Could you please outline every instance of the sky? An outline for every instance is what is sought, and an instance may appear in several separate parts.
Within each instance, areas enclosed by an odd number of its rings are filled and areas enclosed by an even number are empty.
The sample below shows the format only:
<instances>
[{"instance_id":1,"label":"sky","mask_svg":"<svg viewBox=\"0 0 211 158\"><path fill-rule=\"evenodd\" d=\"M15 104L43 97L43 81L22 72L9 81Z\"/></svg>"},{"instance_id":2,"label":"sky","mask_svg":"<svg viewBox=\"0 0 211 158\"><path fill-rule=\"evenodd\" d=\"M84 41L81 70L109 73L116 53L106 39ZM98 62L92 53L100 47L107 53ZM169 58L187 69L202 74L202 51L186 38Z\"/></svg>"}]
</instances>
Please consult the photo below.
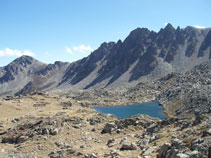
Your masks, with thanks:
<instances>
[{"instance_id":1,"label":"sky","mask_svg":"<svg viewBox=\"0 0 211 158\"><path fill-rule=\"evenodd\" d=\"M138 27L144 27L158 32L161 28L164 28L167 23L171 23L175 27L179 26L183 28L187 26L207 27L211 27L211 0L0 0L0 67L6 65L18 57L25 55L29 55L45 63L53 63L56 61L61 61L72 62L87 56L104 42L123 40L127 37L130 32Z\"/></svg>"}]
</instances>

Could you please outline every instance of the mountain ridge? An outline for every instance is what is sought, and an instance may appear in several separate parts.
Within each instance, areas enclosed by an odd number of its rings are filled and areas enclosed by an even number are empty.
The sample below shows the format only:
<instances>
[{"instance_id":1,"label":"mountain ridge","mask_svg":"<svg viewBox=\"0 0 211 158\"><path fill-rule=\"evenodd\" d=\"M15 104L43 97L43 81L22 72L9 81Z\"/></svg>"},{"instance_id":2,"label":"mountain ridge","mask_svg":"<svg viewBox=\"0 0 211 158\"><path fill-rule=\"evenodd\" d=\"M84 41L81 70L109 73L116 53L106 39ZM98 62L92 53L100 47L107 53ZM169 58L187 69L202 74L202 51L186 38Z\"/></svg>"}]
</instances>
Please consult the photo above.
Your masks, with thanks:
<instances>
[{"instance_id":1,"label":"mountain ridge","mask_svg":"<svg viewBox=\"0 0 211 158\"><path fill-rule=\"evenodd\" d=\"M116 42L105 42L101 44L99 48L94 51L88 56L80 60L71 63L65 62L56 62L53 64L44 64L31 57L25 56L18 58L6 66L0 69L0 95L11 95L28 93L34 91L45 91L55 89L62 89L66 88L81 89L112 87L129 84L137 81L148 80L153 80L161 77L173 72L185 72L193 68L194 66L210 60L211 56L211 28L199 29L189 26L183 29L179 27L175 29L171 24L167 24L165 28L161 28L158 32L151 31L146 28L138 28L130 32L130 34L122 41L120 40Z\"/></svg>"}]
</instances>

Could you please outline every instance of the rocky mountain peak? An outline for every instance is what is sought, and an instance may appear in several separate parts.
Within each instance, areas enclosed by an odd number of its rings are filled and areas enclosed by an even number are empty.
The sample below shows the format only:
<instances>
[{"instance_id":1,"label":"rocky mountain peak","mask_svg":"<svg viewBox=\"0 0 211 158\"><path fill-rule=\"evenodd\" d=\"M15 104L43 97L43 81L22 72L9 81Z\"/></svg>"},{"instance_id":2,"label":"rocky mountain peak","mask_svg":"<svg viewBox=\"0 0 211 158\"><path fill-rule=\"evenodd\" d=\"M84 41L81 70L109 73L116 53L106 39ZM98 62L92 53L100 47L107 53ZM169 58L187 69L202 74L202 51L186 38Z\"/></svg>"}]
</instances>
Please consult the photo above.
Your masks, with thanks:
<instances>
[{"instance_id":1,"label":"rocky mountain peak","mask_svg":"<svg viewBox=\"0 0 211 158\"><path fill-rule=\"evenodd\" d=\"M126 37L125 41L130 40L136 40L144 37L150 33L150 31L146 28L138 28L132 31L131 32L127 38Z\"/></svg>"},{"instance_id":2,"label":"rocky mountain peak","mask_svg":"<svg viewBox=\"0 0 211 158\"><path fill-rule=\"evenodd\" d=\"M171 25L169 22L164 29L170 31L174 31L176 29L172 26L174 25Z\"/></svg>"},{"instance_id":3,"label":"rocky mountain peak","mask_svg":"<svg viewBox=\"0 0 211 158\"><path fill-rule=\"evenodd\" d=\"M37 60L30 56L29 56L24 55L14 60L11 64L16 64L17 65L24 66L24 67L33 63L34 62L39 62Z\"/></svg>"},{"instance_id":4,"label":"rocky mountain peak","mask_svg":"<svg viewBox=\"0 0 211 158\"><path fill-rule=\"evenodd\" d=\"M99 48L102 47L100 48L111 49L115 44L115 42L107 42L109 43L105 42L104 43L103 42Z\"/></svg>"}]
</instances>

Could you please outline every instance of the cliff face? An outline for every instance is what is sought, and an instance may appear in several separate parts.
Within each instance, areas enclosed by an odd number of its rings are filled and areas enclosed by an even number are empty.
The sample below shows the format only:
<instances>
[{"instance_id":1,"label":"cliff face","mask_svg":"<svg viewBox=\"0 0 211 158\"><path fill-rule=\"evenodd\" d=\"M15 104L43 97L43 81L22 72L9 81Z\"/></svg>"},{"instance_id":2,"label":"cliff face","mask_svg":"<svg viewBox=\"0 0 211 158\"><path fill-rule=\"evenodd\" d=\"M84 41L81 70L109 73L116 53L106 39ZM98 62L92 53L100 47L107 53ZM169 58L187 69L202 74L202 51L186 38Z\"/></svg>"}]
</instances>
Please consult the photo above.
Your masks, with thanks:
<instances>
[{"instance_id":1,"label":"cliff face","mask_svg":"<svg viewBox=\"0 0 211 158\"><path fill-rule=\"evenodd\" d=\"M30 57L24 56L17 59L8 65L0 69L0 95L15 94L27 93L33 91L47 90L67 88L72 88L85 89L93 87L109 87L123 85L139 80L153 80L173 72L185 72L191 69L196 65L206 62L211 59L211 29L199 29L189 26L183 29L179 28L179 27L175 29L170 23L166 27L158 32L151 31L146 28L138 28L132 31L124 41L104 43L87 57L75 62L71 63L55 62L54 64L46 65Z\"/></svg>"}]
</instances>

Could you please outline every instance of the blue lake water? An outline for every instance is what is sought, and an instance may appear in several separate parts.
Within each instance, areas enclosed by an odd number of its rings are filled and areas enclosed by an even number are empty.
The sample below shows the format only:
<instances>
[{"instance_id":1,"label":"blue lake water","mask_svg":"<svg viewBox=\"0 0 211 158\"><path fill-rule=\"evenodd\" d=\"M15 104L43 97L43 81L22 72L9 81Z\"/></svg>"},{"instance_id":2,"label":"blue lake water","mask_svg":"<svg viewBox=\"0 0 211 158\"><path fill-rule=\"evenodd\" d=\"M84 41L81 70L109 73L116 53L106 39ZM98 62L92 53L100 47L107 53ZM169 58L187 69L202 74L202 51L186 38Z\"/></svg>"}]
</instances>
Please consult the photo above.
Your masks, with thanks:
<instances>
[{"instance_id":1,"label":"blue lake water","mask_svg":"<svg viewBox=\"0 0 211 158\"><path fill-rule=\"evenodd\" d=\"M149 116L158 118L163 119L167 118L167 117L164 113L164 111L162 107L156 102L149 102L147 103L139 104L124 106L108 106L92 107L92 108L101 113L109 114L113 114L114 115L118 118L127 118L133 116L137 114L144 114L149 115Z\"/></svg>"}]
</instances>

